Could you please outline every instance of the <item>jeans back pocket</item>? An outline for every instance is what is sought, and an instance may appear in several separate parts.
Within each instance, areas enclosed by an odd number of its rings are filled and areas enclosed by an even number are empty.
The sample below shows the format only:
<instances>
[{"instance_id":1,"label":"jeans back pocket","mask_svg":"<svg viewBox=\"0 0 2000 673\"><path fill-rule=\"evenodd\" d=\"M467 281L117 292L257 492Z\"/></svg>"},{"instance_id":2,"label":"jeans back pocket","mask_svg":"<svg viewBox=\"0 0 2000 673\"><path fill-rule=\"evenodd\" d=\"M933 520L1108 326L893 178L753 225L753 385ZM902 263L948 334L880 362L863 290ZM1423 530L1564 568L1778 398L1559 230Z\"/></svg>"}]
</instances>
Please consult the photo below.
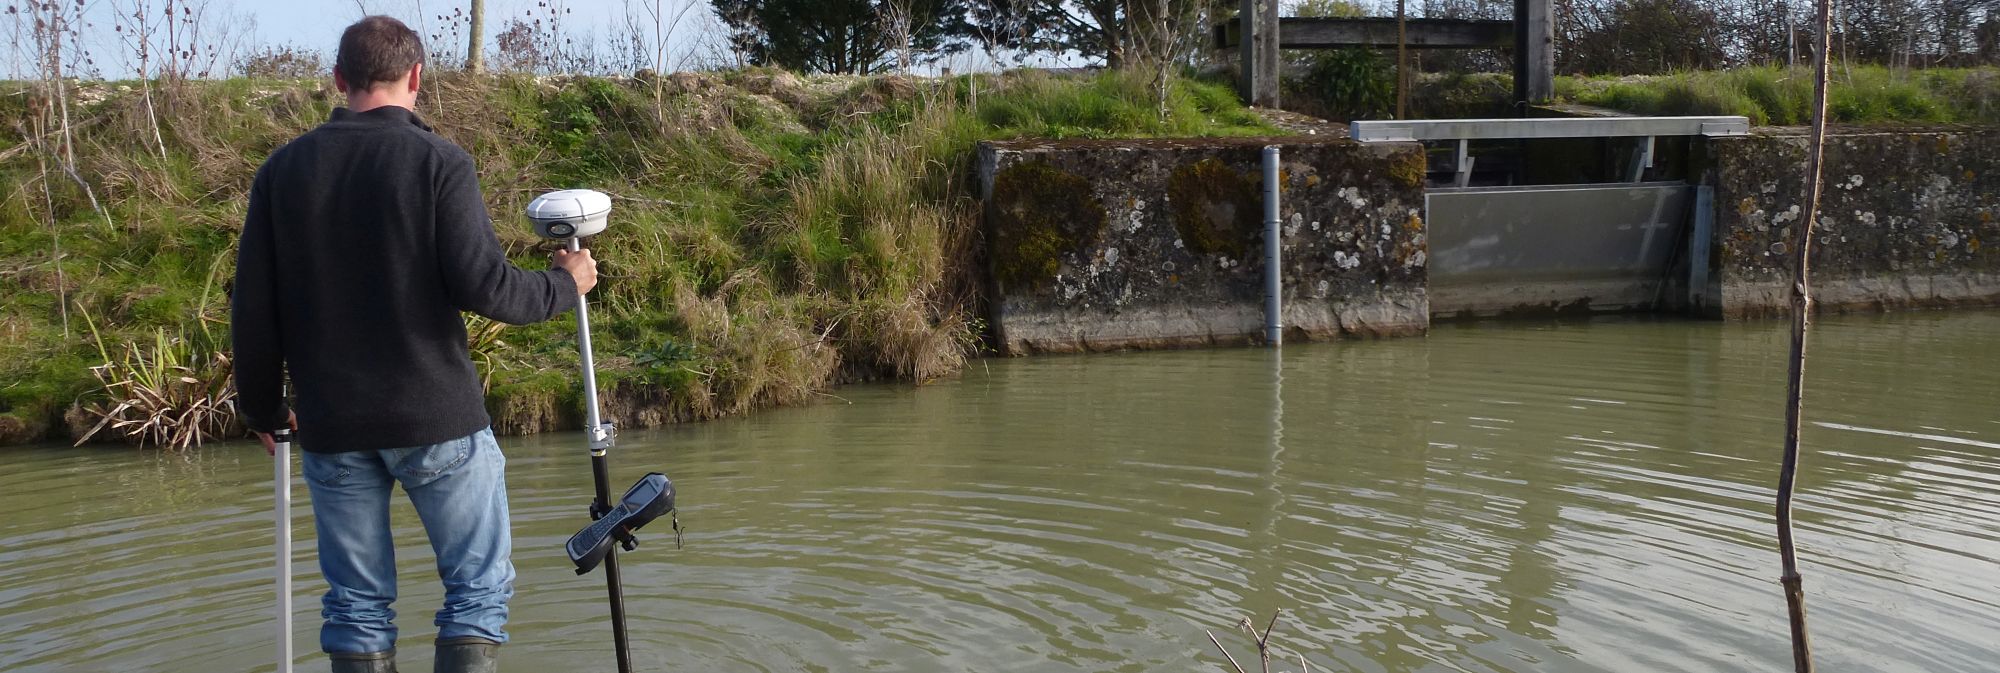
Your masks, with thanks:
<instances>
[{"instance_id":1,"label":"jeans back pocket","mask_svg":"<svg viewBox=\"0 0 2000 673\"><path fill-rule=\"evenodd\" d=\"M465 463L472 451L472 438L468 436L432 445L396 450L402 455L393 468L394 475L405 483L405 487L427 483L448 473Z\"/></svg>"}]
</instances>

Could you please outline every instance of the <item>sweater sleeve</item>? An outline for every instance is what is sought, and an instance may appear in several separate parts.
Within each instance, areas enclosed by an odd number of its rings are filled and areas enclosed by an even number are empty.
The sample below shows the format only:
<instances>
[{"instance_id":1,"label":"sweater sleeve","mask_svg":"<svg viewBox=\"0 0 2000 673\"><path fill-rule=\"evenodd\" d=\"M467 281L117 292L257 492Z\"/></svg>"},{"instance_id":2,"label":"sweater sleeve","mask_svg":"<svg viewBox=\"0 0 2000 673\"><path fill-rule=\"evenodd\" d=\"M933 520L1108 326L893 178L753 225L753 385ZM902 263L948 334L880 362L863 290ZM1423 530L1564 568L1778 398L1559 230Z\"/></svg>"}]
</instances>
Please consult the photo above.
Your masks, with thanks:
<instances>
[{"instance_id":1,"label":"sweater sleeve","mask_svg":"<svg viewBox=\"0 0 2000 673\"><path fill-rule=\"evenodd\" d=\"M505 323L520 325L548 320L575 306L578 294L573 278L564 270L530 271L514 266L503 253L484 203L471 158L455 152L440 152L436 221L436 250L446 292L456 307Z\"/></svg>"},{"instance_id":2,"label":"sweater sleeve","mask_svg":"<svg viewBox=\"0 0 2000 673\"><path fill-rule=\"evenodd\" d=\"M250 191L249 208L238 246L236 273L231 302L231 337L238 410L246 426L255 432L274 432L286 422L288 411L283 395L284 358L279 323L276 245L270 217L268 182L260 171Z\"/></svg>"}]
</instances>

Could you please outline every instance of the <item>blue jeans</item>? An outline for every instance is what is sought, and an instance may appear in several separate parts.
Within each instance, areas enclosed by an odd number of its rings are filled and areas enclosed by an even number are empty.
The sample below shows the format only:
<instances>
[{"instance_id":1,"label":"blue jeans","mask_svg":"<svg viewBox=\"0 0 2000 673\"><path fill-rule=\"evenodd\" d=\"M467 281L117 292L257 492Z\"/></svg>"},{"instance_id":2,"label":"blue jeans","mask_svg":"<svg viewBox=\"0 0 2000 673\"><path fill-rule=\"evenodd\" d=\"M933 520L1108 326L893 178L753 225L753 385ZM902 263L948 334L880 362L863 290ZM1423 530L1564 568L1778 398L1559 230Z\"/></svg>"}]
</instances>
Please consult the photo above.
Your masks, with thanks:
<instances>
[{"instance_id":1,"label":"blue jeans","mask_svg":"<svg viewBox=\"0 0 2000 673\"><path fill-rule=\"evenodd\" d=\"M515 572L510 560L511 540L504 477L505 460L490 428L466 437L428 446L329 454L303 453L303 471L311 493L321 570L330 587L323 598L321 647L327 653L370 653L393 649L398 634L391 605L397 596L397 578L389 516L389 500L393 484L400 481L422 521L437 558L437 569L445 588L444 607L435 614L439 638L478 637L502 643Z\"/></svg>"}]
</instances>

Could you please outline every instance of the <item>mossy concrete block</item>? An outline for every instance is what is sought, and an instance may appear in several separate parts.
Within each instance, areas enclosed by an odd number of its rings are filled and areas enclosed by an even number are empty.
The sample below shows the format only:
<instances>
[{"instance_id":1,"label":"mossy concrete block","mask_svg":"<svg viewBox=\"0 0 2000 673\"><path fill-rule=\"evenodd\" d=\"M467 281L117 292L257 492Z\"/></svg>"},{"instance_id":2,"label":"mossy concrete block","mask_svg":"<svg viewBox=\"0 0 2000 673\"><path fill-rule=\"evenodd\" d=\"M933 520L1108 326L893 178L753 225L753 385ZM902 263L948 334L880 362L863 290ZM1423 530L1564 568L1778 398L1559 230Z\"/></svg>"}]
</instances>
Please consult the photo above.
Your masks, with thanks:
<instances>
[{"instance_id":1,"label":"mossy concrete block","mask_svg":"<svg viewBox=\"0 0 2000 673\"><path fill-rule=\"evenodd\" d=\"M1011 141L982 143L978 162L983 202L990 320L998 345L1009 354L1176 347L1260 341L1263 333L1263 247L1261 149L1276 144L1281 150L1284 322L1289 339L1422 334L1428 327L1426 239L1422 208L1423 155L1418 145L1365 145L1338 138L1291 137L1258 139Z\"/></svg>"},{"instance_id":2,"label":"mossy concrete block","mask_svg":"<svg viewBox=\"0 0 2000 673\"><path fill-rule=\"evenodd\" d=\"M1811 263L1813 296L1820 310L1886 310L1899 308L2000 305L2000 169L2000 128L1901 130L1835 130L1827 138L1821 218L1815 230ZM1708 313L1730 318L1786 316L1790 303L1790 268L1795 228L1803 222L1804 170L1809 139L1804 129L1768 129L1748 137L1711 139L1708 180L1715 188L1715 233Z\"/></svg>"}]
</instances>

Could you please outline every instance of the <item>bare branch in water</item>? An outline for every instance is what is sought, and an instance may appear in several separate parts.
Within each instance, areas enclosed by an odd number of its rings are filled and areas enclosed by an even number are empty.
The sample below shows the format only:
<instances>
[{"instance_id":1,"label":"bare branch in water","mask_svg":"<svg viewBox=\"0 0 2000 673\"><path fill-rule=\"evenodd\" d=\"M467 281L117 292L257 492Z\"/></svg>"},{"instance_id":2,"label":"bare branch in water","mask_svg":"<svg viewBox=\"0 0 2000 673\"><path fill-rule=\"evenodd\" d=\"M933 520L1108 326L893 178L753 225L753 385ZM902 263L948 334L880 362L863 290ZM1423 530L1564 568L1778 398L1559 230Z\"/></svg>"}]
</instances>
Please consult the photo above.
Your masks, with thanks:
<instances>
[{"instance_id":1,"label":"bare branch in water","mask_svg":"<svg viewBox=\"0 0 2000 673\"><path fill-rule=\"evenodd\" d=\"M1248 673L1236 661L1219 642L1212 632L1205 630L1210 640L1215 646L1224 656L1237 673Z\"/></svg>"},{"instance_id":2,"label":"bare branch in water","mask_svg":"<svg viewBox=\"0 0 2000 673\"><path fill-rule=\"evenodd\" d=\"M1258 650L1262 673L1271 673L1272 650L1270 640L1282 616L1282 608L1274 613L1261 635L1248 617L1241 618L1237 624L1249 637ZM1219 642L1213 633L1205 630L1210 640L1225 657L1238 673L1247 673ZM1299 654L1301 673L1309 673L1309 667L1303 654Z\"/></svg>"}]
</instances>

